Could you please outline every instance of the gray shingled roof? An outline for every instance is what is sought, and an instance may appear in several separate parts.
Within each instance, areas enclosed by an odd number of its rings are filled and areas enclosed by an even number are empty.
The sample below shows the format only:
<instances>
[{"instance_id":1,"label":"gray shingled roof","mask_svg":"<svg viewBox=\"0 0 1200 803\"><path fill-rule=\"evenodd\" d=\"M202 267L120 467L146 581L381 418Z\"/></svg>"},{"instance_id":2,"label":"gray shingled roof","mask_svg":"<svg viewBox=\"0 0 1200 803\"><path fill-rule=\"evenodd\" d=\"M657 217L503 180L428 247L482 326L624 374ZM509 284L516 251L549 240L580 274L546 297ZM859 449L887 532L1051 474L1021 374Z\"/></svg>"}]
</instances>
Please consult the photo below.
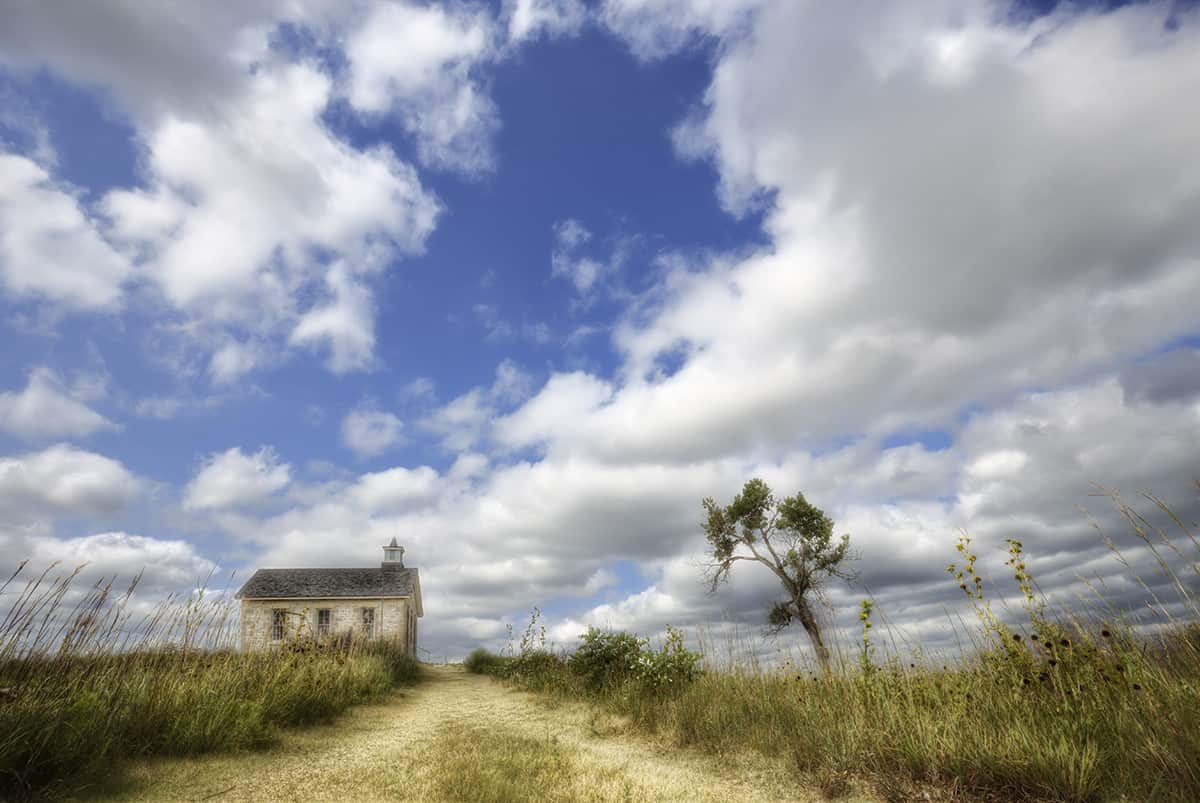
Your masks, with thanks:
<instances>
[{"instance_id":1,"label":"gray shingled roof","mask_svg":"<svg viewBox=\"0 0 1200 803\"><path fill-rule=\"evenodd\" d=\"M260 569L246 582L238 593L237 597L263 599L351 597L404 597L412 595L418 572L416 568L317 568L313 569Z\"/></svg>"}]
</instances>

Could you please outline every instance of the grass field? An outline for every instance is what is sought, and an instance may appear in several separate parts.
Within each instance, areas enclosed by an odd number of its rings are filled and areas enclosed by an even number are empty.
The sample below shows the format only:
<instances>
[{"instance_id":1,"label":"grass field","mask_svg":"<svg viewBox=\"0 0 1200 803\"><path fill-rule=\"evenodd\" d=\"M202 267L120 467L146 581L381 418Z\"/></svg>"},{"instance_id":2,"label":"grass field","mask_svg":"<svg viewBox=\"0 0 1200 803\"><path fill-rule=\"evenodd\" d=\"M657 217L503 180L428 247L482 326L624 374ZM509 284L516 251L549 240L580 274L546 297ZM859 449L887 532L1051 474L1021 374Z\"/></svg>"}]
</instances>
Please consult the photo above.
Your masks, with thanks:
<instances>
[{"instance_id":1,"label":"grass field","mask_svg":"<svg viewBox=\"0 0 1200 803\"><path fill-rule=\"evenodd\" d=\"M961 560L949 570L979 617L972 632L960 634L969 651L947 663L895 656L879 661L871 640L871 605L863 605L857 656L826 677L793 665L690 671L688 661L676 656L677 675L666 683L647 677L646 666L669 661L642 641L627 634L590 631L574 654L548 652L529 631L519 647L502 656L478 650L466 661L469 670L497 676L517 686L559 698L586 699L613 712L629 716L641 729L669 737L675 744L724 755L745 750L787 759L798 781L817 784L832 799L864 781L886 800L910 800L932 791L956 799L1078 801L1200 801L1200 624L1193 590L1200 566L1174 541L1148 529L1144 520L1127 511L1171 583L1190 619L1173 622L1153 636L1137 632L1107 610L1051 612L1036 588L1020 544L1010 540L1007 563L1025 603L1025 622L1002 622L984 592L969 539L960 541ZM1182 543L1198 548L1192 529Z\"/></svg>"},{"instance_id":2,"label":"grass field","mask_svg":"<svg viewBox=\"0 0 1200 803\"><path fill-rule=\"evenodd\" d=\"M25 582L19 569L0 591L17 588L0 628L0 800L67 792L111 770L114 761L151 755L196 755L204 752L264 747L276 741L282 728L330 720L353 704L381 698L391 687L416 680L418 665L396 644L377 642L325 646L298 644L296 648L261 654L241 654L234 649L229 602L221 598L171 599L139 618L130 606L136 582L118 596L109 583L77 592L75 574L51 580L48 573Z\"/></svg>"}]
</instances>

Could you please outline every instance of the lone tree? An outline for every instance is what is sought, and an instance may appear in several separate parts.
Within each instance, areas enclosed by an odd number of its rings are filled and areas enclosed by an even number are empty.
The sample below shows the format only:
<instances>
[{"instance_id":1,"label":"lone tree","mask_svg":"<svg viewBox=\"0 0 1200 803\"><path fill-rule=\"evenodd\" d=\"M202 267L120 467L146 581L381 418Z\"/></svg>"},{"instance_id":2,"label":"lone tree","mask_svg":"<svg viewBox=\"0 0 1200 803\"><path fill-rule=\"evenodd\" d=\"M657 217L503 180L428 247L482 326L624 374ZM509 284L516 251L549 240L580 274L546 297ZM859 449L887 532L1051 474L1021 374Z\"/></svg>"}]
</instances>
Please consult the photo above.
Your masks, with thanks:
<instances>
[{"instance_id":1,"label":"lone tree","mask_svg":"<svg viewBox=\"0 0 1200 803\"><path fill-rule=\"evenodd\" d=\"M827 674L830 670L830 655L813 608L813 597L818 597L830 577L851 581L854 575L842 566L855 557L849 553L849 534L834 540L832 520L798 493L779 502L762 479L750 479L729 506L721 507L710 497L702 502L708 517L704 529L712 550L712 560L706 573L711 582L711 592L715 592L720 582L727 581L732 565L738 561L756 561L770 569L779 580L788 597L774 604L767 618L776 632L798 620L812 642L820 668Z\"/></svg>"}]
</instances>

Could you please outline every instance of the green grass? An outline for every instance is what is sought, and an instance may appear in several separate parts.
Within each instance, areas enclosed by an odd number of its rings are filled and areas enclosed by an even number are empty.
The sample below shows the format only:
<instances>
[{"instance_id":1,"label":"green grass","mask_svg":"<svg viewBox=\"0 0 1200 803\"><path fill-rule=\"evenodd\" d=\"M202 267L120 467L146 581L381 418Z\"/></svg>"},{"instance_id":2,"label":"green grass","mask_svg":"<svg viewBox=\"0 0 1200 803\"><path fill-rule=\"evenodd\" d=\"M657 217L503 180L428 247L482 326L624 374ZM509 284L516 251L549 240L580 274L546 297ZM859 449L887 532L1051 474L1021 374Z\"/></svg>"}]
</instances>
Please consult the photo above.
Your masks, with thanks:
<instances>
[{"instance_id":1,"label":"green grass","mask_svg":"<svg viewBox=\"0 0 1200 803\"><path fill-rule=\"evenodd\" d=\"M170 600L139 620L131 611L132 589L115 600L110 584L91 588L72 604L74 575L53 581L44 575L27 583L0 624L0 800L67 792L110 770L114 760L149 755L191 755L214 751L260 748L274 742L283 728L330 720L353 704L380 698L395 685L414 682L419 666L399 645L384 641L332 646L298 643L271 653L245 654L232 650L230 604L222 600ZM4 587L15 585L19 572Z\"/></svg>"},{"instance_id":2,"label":"green grass","mask_svg":"<svg viewBox=\"0 0 1200 803\"><path fill-rule=\"evenodd\" d=\"M631 719L637 727L669 736L677 744L717 754L753 751L785 761L802 781L816 783L835 798L852 778L865 780L885 799L909 800L932 788L945 797L974 800L1118 801L1200 801L1200 623L1179 620L1157 635L1141 635L1120 623L1111 610L1049 612L1027 568L1020 543L1010 542L1008 562L1024 601L1027 621L1018 627L1003 623L984 596L968 539L959 543L964 564L950 569L978 616L978 625L959 636L970 647L948 666L919 659L878 661L870 637L870 606L863 607L863 636L857 656L826 677L795 666L703 670L691 683L649 689L633 676L590 683L595 667L577 667L576 655L537 660L538 673L527 676L511 670L522 662L521 652L499 663L476 662L518 686L563 697L581 697ZM1128 509L1122 509L1150 549L1173 557L1157 561L1192 618L1198 609L1190 591L1200 567ZM613 634L610 644L629 644Z\"/></svg>"}]
</instances>

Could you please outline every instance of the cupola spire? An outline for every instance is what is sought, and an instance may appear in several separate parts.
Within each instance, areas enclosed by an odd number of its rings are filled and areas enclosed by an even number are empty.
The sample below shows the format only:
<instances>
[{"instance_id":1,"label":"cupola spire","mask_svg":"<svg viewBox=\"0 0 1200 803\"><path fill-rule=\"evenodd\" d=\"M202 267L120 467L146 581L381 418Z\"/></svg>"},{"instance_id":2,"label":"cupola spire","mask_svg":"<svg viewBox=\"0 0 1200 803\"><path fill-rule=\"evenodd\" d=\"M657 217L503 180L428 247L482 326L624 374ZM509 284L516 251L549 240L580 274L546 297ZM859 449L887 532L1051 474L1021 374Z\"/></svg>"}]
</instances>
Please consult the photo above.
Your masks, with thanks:
<instances>
[{"instance_id":1,"label":"cupola spire","mask_svg":"<svg viewBox=\"0 0 1200 803\"><path fill-rule=\"evenodd\" d=\"M404 547L398 545L396 538L393 537L389 545L383 547L384 555L382 568L403 568L403 559Z\"/></svg>"}]
</instances>

